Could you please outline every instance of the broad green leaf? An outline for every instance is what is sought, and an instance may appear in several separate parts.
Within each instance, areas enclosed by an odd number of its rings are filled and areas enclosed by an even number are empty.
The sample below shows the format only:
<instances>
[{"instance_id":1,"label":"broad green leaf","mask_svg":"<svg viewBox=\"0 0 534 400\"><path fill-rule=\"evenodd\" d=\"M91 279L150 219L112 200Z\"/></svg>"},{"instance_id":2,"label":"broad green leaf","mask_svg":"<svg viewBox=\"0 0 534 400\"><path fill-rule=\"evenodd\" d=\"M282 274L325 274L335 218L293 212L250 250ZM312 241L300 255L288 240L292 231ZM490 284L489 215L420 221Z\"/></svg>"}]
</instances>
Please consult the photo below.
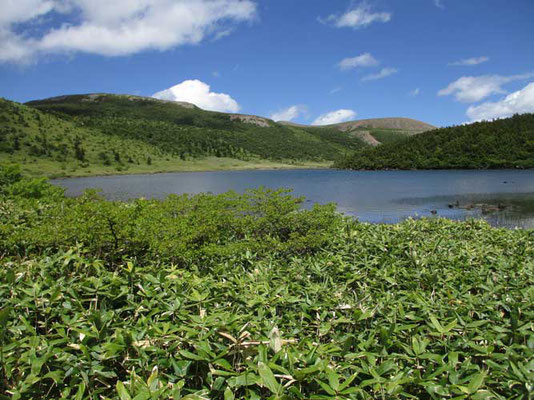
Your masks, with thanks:
<instances>
[{"instance_id":1,"label":"broad green leaf","mask_svg":"<svg viewBox=\"0 0 534 400\"><path fill-rule=\"evenodd\" d=\"M124 385L121 381L117 381L116 385L116 389L118 394L120 398L120 400L130 400L132 399L130 395Z\"/></svg>"},{"instance_id":2,"label":"broad green leaf","mask_svg":"<svg viewBox=\"0 0 534 400\"><path fill-rule=\"evenodd\" d=\"M258 371L260 376L262 380L263 385L269 389L273 394L279 394L281 389L281 385L277 382L272 371L266 363L260 362L258 365Z\"/></svg>"}]
</instances>

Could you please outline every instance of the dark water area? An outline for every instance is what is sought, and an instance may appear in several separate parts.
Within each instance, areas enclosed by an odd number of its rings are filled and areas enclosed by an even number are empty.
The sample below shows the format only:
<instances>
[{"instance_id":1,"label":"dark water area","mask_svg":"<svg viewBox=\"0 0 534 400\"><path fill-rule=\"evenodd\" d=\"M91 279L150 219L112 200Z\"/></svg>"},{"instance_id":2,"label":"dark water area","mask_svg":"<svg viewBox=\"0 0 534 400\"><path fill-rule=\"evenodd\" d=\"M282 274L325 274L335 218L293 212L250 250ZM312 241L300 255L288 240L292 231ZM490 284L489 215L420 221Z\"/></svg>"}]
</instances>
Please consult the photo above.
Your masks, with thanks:
<instances>
[{"instance_id":1,"label":"dark water area","mask_svg":"<svg viewBox=\"0 0 534 400\"><path fill-rule=\"evenodd\" d=\"M324 204L334 202L342 213L356 217L361 221L377 223L394 223L410 217L443 217L459 220L471 218L483 218L494 226L513 228L534 228L534 170L489 170L387 171L303 170L275 170L271 171L228 171L169 173L149 175L127 175L99 177L58 179L52 182L65 188L68 195L76 196L89 188L100 188L107 199L124 200L141 197L150 198L163 198L170 194L222 193L231 190L243 193L246 189L259 187L292 189L295 195L306 197L305 207L309 207L314 203Z\"/></svg>"}]
</instances>

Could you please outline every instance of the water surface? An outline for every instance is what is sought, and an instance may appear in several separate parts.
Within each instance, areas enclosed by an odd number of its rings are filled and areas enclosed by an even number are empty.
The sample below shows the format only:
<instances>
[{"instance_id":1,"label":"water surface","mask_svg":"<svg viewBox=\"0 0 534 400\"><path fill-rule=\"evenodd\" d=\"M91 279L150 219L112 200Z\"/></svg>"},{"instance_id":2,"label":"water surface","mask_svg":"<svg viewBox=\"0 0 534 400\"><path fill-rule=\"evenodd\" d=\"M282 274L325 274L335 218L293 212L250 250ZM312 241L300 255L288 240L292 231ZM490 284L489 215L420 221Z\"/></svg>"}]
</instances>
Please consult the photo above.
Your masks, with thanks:
<instances>
[{"instance_id":1,"label":"water surface","mask_svg":"<svg viewBox=\"0 0 534 400\"><path fill-rule=\"evenodd\" d=\"M68 195L78 195L88 188L101 188L104 196L109 199L126 200L139 197L154 198L165 198L168 194L199 193L204 192L221 193L230 190L240 192L261 186L272 188L291 188L295 195L307 197L306 207L316 202L321 204L336 202L339 211L363 221L379 223L394 223L409 217L432 217L439 216L461 220L472 217L485 219L494 226L534 228L534 170L500 170L480 171L474 170L397 171L299 170L276 170L272 171L228 171L169 173L149 175L127 175L99 177L58 179L52 182L66 188ZM472 204L506 205L505 210L493 211L490 206L483 210L480 206L469 210L455 206L457 201L463 207Z\"/></svg>"}]
</instances>

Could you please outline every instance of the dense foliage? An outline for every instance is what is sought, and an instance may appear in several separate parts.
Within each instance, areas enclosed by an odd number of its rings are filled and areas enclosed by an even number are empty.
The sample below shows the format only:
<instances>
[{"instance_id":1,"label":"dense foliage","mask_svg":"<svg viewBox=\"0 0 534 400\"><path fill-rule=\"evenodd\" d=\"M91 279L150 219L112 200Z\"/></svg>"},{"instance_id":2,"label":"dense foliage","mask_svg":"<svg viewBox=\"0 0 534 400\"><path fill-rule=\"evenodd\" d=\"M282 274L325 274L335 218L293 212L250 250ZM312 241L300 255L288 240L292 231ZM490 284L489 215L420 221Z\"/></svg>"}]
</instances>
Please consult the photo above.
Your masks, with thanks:
<instances>
[{"instance_id":1,"label":"dense foliage","mask_svg":"<svg viewBox=\"0 0 534 400\"><path fill-rule=\"evenodd\" d=\"M363 169L427 169L472 168L480 169L495 168L534 168L534 114L524 114L489 122L481 122L430 131L405 139L401 142L390 143L376 148L364 149L336 162L336 166L340 168Z\"/></svg>"},{"instance_id":2,"label":"dense foliage","mask_svg":"<svg viewBox=\"0 0 534 400\"><path fill-rule=\"evenodd\" d=\"M396 225L369 225L347 219L336 213L333 206L318 206L306 211L298 210L302 201L282 191L257 190L242 194L172 196L162 201L141 199L127 203L103 201L93 190L78 198L65 198L61 190L42 180L25 180L16 168L2 168L0 175L0 399L211 399L258 398L287 399L526 399L533 395L534 357L534 231L491 229L484 221L454 222L441 219L409 221Z\"/></svg>"}]
</instances>

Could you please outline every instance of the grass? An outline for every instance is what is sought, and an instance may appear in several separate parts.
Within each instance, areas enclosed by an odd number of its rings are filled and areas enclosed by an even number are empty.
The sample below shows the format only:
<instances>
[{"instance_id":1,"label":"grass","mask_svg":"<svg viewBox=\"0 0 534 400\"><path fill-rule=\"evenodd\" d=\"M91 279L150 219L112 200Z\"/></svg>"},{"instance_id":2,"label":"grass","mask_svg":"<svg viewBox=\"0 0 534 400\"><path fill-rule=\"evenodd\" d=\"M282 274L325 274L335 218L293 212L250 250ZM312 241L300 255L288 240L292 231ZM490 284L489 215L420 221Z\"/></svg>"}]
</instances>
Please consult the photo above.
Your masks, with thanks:
<instances>
[{"instance_id":1,"label":"grass","mask_svg":"<svg viewBox=\"0 0 534 400\"><path fill-rule=\"evenodd\" d=\"M95 176L131 174L146 174L169 172L192 172L226 170L253 170L315 168L330 168L331 162L295 161L274 161L258 159L243 160L221 157L206 157L189 160L173 159L167 160L163 158L154 160L151 164L135 164L118 167L95 164L85 165L78 162L62 163L59 169L56 162L52 160L34 159L22 156L0 156L0 163L17 164L22 165L22 169L25 175L37 177L47 177L51 178Z\"/></svg>"},{"instance_id":2,"label":"grass","mask_svg":"<svg viewBox=\"0 0 534 400\"><path fill-rule=\"evenodd\" d=\"M408 221L395 225L371 225L341 217L331 204L300 211L302 201L283 191L260 190L239 194L172 196L162 201L141 199L128 203L104 201L91 191L79 198L64 198L60 190L41 180L23 180L13 168L0 174L0 249L0 326L1 356L0 398L21 399L261 399L527 399L533 396L534 356L534 231L495 229L480 221L454 222L443 219Z\"/></svg>"}]
</instances>

